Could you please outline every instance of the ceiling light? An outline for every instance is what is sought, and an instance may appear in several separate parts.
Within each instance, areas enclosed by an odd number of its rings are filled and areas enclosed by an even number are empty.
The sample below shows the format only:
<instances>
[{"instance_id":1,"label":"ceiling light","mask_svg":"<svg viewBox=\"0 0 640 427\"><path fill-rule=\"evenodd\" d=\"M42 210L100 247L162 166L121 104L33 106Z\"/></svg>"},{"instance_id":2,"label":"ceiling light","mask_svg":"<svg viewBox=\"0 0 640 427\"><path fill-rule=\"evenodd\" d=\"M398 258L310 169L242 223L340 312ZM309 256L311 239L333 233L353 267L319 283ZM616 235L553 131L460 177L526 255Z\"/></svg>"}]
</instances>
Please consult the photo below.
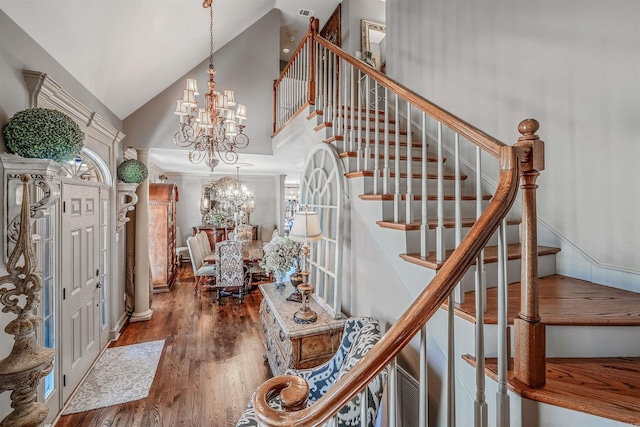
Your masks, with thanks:
<instances>
[{"instance_id":1,"label":"ceiling light","mask_svg":"<svg viewBox=\"0 0 640 427\"><path fill-rule=\"evenodd\" d=\"M290 51L290 49L288 48L283 48L283 53L289 53Z\"/></svg>"},{"instance_id":2,"label":"ceiling light","mask_svg":"<svg viewBox=\"0 0 640 427\"><path fill-rule=\"evenodd\" d=\"M211 0L204 0L203 7L210 7L210 49L208 75L208 92L204 96L204 108L198 108L196 97L198 93L197 83L195 79L187 79L187 86L183 93L183 98L176 101L176 107L174 114L179 116L179 129L174 135L174 143L181 147L193 147L189 154L189 160L193 163L205 162L212 172L219 163L219 159L228 164L235 164L238 160L238 155L235 150L248 147L249 139L243 132L244 127L243 122L247 118L245 105L236 103L233 90L226 90L222 92L215 91L215 83L214 78L216 71L213 65L213 9Z\"/></svg>"}]
</instances>

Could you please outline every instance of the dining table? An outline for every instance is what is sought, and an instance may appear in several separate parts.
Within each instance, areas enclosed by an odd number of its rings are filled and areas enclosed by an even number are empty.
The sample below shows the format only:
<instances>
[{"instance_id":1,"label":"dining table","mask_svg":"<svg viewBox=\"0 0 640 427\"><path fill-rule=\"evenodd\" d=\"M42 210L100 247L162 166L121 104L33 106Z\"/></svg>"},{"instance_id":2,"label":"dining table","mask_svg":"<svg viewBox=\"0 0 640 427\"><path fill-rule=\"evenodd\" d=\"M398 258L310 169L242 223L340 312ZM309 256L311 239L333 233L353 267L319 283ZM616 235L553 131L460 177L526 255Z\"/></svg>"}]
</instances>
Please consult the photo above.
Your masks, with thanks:
<instances>
[{"instance_id":1,"label":"dining table","mask_svg":"<svg viewBox=\"0 0 640 427\"><path fill-rule=\"evenodd\" d=\"M264 243L262 240L249 240L243 243L243 261L246 263L252 262L256 262L262 259L264 255L263 247ZM215 249L205 256L203 261L208 264L212 264L216 262Z\"/></svg>"}]
</instances>

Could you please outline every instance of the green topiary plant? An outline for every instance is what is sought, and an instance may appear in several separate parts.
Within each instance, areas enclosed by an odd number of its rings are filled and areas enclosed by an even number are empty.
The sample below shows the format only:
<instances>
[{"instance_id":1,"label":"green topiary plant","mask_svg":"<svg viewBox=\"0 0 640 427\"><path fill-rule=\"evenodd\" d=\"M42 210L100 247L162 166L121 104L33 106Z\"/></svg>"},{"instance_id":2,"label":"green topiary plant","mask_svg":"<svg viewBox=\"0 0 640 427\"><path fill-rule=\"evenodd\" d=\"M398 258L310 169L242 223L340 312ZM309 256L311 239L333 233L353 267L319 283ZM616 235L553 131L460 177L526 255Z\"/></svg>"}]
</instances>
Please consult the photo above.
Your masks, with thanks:
<instances>
[{"instance_id":1,"label":"green topiary plant","mask_svg":"<svg viewBox=\"0 0 640 427\"><path fill-rule=\"evenodd\" d=\"M148 174L148 170L146 166L141 162L135 159L128 159L119 164L117 168L117 176L120 181L127 183L140 183L147 178Z\"/></svg>"},{"instance_id":2,"label":"green topiary plant","mask_svg":"<svg viewBox=\"0 0 640 427\"><path fill-rule=\"evenodd\" d=\"M8 151L23 157L32 158L51 159L63 163L73 159L80 153L84 143L84 134L76 123L66 114L56 110L41 108L32 108L17 112L8 122L3 131Z\"/></svg>"}]
</instances>

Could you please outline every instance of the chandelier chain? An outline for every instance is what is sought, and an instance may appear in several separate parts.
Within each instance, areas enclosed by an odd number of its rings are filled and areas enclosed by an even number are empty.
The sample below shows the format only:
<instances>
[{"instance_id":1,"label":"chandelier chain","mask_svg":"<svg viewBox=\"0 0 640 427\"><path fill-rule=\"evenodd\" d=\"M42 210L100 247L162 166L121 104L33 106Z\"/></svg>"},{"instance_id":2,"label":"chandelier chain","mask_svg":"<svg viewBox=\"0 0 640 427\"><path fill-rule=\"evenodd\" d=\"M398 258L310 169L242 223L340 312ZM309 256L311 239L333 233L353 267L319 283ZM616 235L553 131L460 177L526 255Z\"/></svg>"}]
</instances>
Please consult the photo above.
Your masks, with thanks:
<instances>
[{"instance_id":1,"label":"chandelier chain","mask_svg":"<svg viewBox=\"0 0 640 427\"><path fill-rule=\"evenodd\" d=\"M214 69L213 62L214 45L213 28L213 4L211 4L210 9L210 46L209 65L209 69Z\"/></svg>"}]
</instances>

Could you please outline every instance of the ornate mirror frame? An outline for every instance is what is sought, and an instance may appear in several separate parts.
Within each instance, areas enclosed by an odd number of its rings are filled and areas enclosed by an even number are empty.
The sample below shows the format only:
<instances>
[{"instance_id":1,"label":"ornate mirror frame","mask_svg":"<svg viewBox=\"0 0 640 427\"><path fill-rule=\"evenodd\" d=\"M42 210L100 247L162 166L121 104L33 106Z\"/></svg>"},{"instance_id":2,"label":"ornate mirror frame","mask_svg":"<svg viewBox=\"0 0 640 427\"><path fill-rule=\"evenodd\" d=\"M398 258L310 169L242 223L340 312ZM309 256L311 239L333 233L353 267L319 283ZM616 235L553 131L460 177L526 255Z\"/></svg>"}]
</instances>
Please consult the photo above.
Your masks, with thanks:
<instances>
[{"instance_id":1,"label":"ornate mirror frame","mask_svg":"<svg viewBox=\"0 0 640 427\"><path fill-rule=\"evenodd\" d=\"M371 52L371 32L376 31L386 33L386 25L384 24L366 20L362 18L361 23L361 42L362 58L364 62L367 62L365 52ZM380 71L384 72L384 70L381 70L382 63L376 63L374 68ZM377 62L380 62L379 58Z\"/></svg>"}]
</instances>

